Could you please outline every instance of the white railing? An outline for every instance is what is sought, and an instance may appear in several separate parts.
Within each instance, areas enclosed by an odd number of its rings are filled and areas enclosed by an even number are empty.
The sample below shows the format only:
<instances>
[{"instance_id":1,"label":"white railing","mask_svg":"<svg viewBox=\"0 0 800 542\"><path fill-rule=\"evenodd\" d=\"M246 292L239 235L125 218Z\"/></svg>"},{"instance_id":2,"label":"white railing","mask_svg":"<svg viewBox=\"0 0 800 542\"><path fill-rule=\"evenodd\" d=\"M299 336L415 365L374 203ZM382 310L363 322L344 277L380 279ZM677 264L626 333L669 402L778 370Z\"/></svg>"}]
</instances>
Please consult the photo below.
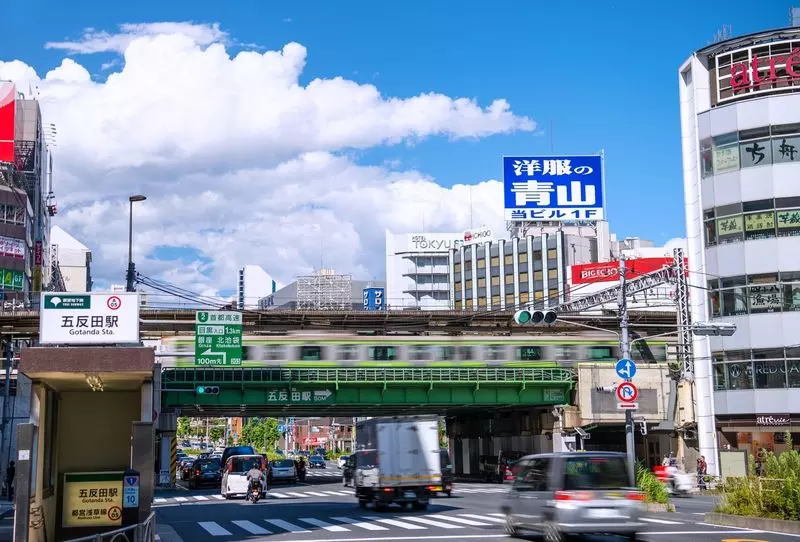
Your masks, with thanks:
<instances>
[{"instance_id":1,"label":"white railing","mask_svg":"<svg viewBox=\"0 0 800 542\"><path fill-rule=\"evenodd\" d=\"M152 512L144 522L137 524L124 527L116 530L94 535L79 538L71 539L65 542L155 542L156 530L155 512Z\"/></svg>"}]
</instances>

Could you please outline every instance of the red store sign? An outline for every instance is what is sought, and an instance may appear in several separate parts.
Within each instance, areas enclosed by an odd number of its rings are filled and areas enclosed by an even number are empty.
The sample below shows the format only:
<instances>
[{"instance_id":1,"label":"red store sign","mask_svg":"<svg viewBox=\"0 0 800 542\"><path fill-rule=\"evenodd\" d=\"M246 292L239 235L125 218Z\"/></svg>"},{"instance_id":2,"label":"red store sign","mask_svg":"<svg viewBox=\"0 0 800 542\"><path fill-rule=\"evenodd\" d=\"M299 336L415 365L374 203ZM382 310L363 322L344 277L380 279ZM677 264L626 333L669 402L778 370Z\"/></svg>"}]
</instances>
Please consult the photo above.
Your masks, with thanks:
<instances>
[{"instance_id":1,"label":"red store sign","mask_svg":"<svg viewBox=\"0 0 800 542\"><path fill-rule=\"evenodd\" d=\"M610 282L614 282L619 280L619 261L608 262L576 265L571 266L571 274L572 284L580 284ZM644 258L625 260L625 267L627 271L627 278L632 278L655 271L673 265L673 258L661 257L663 258Z\"/></svg>"}]
</instances>

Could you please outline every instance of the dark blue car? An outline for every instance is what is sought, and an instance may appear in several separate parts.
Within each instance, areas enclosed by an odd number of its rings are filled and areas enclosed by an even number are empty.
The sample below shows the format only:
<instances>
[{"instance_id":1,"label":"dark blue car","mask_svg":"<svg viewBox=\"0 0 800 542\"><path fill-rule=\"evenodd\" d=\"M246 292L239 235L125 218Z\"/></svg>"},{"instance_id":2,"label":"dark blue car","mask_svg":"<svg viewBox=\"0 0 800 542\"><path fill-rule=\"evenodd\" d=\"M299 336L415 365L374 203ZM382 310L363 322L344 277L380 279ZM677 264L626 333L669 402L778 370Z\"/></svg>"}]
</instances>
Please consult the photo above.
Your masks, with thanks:
<instances>
[{"instance_id":1,"label":"dark blue car","mask_svg":"<svg viewBox=\"0 0 800 542\"><path fill-rule=\"evenodd\" d=\"M325 459L320 455L314 455L309 457L310 468L326 468L327 465Z\"/></svg>"}]
</instances>

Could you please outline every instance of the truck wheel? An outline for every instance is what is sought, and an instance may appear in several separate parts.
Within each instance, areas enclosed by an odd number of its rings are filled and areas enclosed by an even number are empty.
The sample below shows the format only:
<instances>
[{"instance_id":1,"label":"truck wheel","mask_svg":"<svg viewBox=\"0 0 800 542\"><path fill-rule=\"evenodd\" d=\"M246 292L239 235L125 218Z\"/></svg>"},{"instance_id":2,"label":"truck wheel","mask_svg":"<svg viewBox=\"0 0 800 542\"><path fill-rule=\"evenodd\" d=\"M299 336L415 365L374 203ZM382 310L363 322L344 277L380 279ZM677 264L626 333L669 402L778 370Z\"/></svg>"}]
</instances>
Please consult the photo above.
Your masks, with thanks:
<instances>
[{"instance_id":1,"label":"truck wheel","mask_svg":"<svg viewBox=\"0 0 800 542\"><path fill-rule=\"evenodd\" d=\"M385 511L388 507L389 506L385 503L376 501L375 504L375 510L378 511Z\"/></svg>"},{"instance_id":2,"label":"truck wheel","mask_svg":"<svg viewBox=\"0 0 800 542\"><path fill-rule=\"evenodd\" d=\"M412 507L414 510L423 511L427 509L428 507L428 502L424 502L416 501L412 503Z\"/></svg>"},{"instance_id":3,"label":"truck wheel","mask_svg":"<svg viewBox=\"0 0 800 542\"><path fill-rule=\"evenodd\" d=\"M361 499L359 499L358 503L360 508L365 509L366 509L368 505L368 501Z\"/></svg>"}]
</instances>

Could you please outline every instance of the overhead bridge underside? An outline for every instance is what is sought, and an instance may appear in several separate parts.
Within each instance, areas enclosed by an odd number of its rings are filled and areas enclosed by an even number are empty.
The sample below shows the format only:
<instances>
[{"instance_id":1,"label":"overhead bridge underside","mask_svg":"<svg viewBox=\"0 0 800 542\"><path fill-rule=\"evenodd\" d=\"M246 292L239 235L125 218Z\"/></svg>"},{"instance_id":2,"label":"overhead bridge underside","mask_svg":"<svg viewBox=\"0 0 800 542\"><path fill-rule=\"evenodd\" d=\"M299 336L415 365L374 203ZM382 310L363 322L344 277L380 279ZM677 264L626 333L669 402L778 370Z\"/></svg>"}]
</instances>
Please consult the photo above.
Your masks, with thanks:
<instances>
[{"instance_id":1,"label":"overhead bridge underside","mask_svg":"<svg viewBox=\"0 0 800 542\"><path fill-rule=\"evenodd\" d=\"M352 416L417 412L448 414L464 412L554 405L568 402L575 377L570 368L321 368L317 369L247 368L167 368L162 371L162 409L177 409L181 415L212 416L321 416L325 415ZM198 393L198 387L213 388L214 394Z\"/></svg>"}]
</instances>

